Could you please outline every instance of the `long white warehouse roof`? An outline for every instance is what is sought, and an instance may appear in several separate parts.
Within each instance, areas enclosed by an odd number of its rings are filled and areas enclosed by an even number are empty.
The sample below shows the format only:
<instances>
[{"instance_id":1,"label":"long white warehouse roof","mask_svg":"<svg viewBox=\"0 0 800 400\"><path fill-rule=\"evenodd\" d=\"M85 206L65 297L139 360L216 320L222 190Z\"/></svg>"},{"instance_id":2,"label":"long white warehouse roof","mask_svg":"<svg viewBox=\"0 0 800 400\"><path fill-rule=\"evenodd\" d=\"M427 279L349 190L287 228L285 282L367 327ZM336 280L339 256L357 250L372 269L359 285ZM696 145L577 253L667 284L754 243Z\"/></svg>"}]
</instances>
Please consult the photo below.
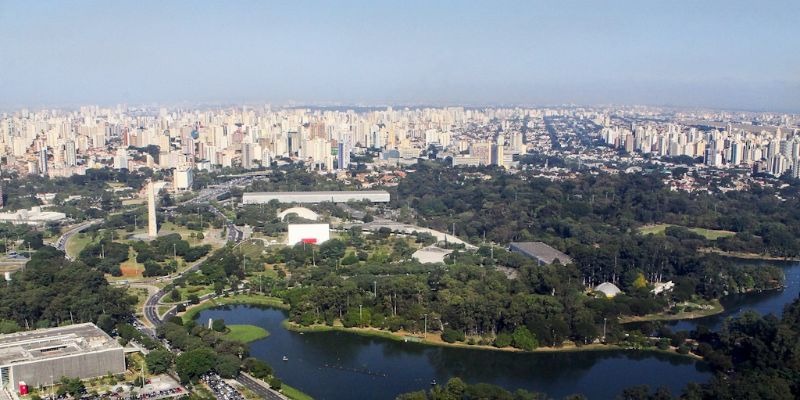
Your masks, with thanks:
<instances>
[{"instance_id":1,"label":"long white warehouse roof","mask_svg":"<svg viewBox=\"0 0 800 400\"><path fill-rule=\"evenodd\" d=\"M256 192L244 193L242 199L243 204L256 204L267 203L274 200L284 203L309 203L332 202L342 202L367 200L373 202L390 202L390 195L387 191L379 190L373 190L371 191L318 191L296 192Z\"/></svg>"}]
</instances>

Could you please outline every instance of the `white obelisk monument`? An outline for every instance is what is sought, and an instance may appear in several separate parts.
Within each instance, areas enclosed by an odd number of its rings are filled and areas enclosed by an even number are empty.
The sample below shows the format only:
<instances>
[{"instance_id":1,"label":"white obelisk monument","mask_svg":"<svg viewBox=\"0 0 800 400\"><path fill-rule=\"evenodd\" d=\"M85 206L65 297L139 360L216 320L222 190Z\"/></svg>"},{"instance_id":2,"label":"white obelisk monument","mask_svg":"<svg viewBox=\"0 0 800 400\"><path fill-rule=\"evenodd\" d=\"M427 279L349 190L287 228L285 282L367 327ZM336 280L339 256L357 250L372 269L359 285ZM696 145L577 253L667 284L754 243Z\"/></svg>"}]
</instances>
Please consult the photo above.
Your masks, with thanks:
<instances>
[{"instance_id":1,"label":"white obelisk monument","mask_svg":"<svg viewBox=\"0 0 800 400\"><path fill-rule=\"evenodd\" d=\"M155 205L155 188L153 182L149 180L147 189L148 209L148 236L151 238L156 238L157 236L156 206Z\"/></svg>"}]
</instances>

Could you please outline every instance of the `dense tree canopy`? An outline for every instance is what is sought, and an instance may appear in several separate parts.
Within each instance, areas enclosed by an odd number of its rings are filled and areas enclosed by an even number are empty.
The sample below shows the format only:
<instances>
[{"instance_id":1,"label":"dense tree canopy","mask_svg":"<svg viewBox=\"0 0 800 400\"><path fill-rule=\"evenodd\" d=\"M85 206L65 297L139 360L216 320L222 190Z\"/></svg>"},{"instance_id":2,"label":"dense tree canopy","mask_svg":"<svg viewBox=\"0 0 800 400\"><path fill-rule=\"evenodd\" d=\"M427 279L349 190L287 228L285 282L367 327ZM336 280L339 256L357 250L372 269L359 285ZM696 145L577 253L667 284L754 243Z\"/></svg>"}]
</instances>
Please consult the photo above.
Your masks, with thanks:
<instances>
[{"instance_id":1,"label":"dense tree canopy","mask_svg":"<svg viewBox=\"0 0 800 400\"><path fill-rule=\"evenodd\" d=\"M55 326L68 321L81 322L96 322L107 320L101 326L111 327L119 321L126 321L132 316L132 306L136 301L122 289L111 287L106 280L103 273L80 262L69 263L64 257L64 253L46 245L36 252L23 270L12 274L12 284L0 286L0 319L12 320L21 326L33 326L46 327Z\"/></svg>"}]
</instances>

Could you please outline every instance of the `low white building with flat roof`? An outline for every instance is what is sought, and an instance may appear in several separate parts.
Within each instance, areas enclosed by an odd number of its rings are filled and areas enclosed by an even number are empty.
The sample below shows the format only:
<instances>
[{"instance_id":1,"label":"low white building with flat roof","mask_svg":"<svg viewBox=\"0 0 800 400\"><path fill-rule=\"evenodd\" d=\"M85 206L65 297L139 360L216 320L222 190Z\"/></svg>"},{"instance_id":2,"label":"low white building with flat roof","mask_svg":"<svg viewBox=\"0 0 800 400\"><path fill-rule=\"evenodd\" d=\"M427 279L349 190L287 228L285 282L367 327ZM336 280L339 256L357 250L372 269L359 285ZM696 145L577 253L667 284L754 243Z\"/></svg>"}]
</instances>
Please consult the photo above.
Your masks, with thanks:
<instances>
[{"instance_id":1,"label":"low white building with flat roof","mask_svg":"<svg viewBox=\"0 0 800 400\"><path fill-rule=\"evenodd\" d=\"M91 322L62 327L50 328L0 335L0 383L18 393L20 381L30 387L49 386L62 377L86 379L113 374L120 374L126 372L126 367L123 347L115 340Z\"/></svg>"},{"instance_id":2,"label":"low white building with flat roof","mask_svg":"<svg viewBox=\"0 0 800 400\"><path fill-rule=\"evenodd\" d=\"M318 191L296 192L256 192L244 193L242 199L242 204L264 204L274 200L284 203L304 203L309 204L326 202L341 203L345 203L349 201L367 201L375 203L385 203L390 201L390 195L387 191L379 190L371 190L369 191Z\"/></svg>"},{"instance_id":3,"label":"low white building with flat roof","mask_svg":"<svg viewBox=\"0 0 800 400\"><path fill-rule=\"evenodd\" d=\"M0 222L9 222L14 224L43 225L52 222L59 222L67 218L65 214L60 212L44 211L38 205L28 210L18 210L14 212L6 213L0 213Z\"/></svg>"}]
</instances>

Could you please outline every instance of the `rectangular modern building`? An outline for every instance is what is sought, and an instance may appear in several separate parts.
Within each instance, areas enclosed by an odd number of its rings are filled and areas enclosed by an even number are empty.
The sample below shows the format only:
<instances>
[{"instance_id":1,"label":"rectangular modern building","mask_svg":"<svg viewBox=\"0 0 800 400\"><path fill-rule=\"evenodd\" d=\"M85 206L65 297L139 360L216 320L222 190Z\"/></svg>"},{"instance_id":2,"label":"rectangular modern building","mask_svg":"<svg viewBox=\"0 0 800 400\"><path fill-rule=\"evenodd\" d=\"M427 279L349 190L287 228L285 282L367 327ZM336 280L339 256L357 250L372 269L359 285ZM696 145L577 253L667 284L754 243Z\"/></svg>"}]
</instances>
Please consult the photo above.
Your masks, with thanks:
<instances>
[{"instance_id":1,"label":"rectangular modern building","mask_svg":"<svg viewBox=\"0 0 800 400\"><path fill-rule=\"evenodd\" d=\"M289 224L288 227L287 244L291 246L298 243L315 244L319 245L329 240L330 238L330 228L329 224Z\"/></svg>"},{"instance_id":2,"label":"rectangular modern building","mask_svg":"<svg viewBox=\"0 0 800 400\"><path fill-rule=\"evenodd\" d=\"M273 200L277 200L281 203L320 203L324 202L345 203L349 201L361 201L366 200L375 203L385 203L390 201L390 195L387 191L377 190L371 191L324 191L302 192L258 192L244 193L242 199L243 204L263 204L268 203Z\"/></svg>"},{"instance_id":3,"label":"rectangular modern building","mask_svg":"<svg viewBox=\"0 0 800 400\"><path fill-rule=\"evenodd\" d=\"M62 377L67 377L84 379L104 376L108 374L120 374L126 371L124 351L120 344L91 322L62 327L41 329L10 334L0 335L0 381L4 387L8 387L18 394L19 382L24 382L30 387L49 386Z\"/></svg>"},{"instance_id":4,"label":"rectangular modern building","mask_svg":"<svg viewBox=\"0 0 800 400\"><path fill-rule=\"evenodd\" d=\"M572 262L571 258L562 252L542 242L511 242L509 250L522 254L530 258L537 260L539 264L551 264L558 260L560 264L564 265L569 264Z\"/></svg>"}]
</instances>

